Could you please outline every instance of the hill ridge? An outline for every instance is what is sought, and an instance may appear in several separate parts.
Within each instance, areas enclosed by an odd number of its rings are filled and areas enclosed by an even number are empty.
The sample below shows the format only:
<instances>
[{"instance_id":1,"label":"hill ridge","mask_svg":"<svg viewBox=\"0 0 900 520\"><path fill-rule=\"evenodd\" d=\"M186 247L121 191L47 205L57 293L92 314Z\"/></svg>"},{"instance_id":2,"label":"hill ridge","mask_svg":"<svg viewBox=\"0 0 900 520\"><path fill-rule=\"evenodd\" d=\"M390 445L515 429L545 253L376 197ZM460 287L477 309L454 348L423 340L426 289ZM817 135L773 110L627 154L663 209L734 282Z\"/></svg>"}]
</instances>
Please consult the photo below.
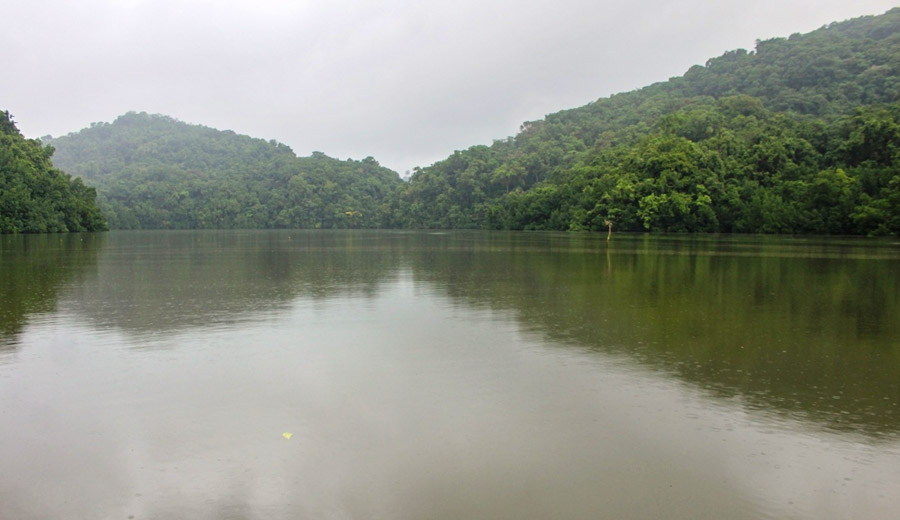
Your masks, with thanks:
<instances>
[{"instance_id":1,"label":"hill ridge","mask_svg":"<svg viewBox=\"0 0 900 520\"><path fill-rule=\"evenodd\" d=\"M735 50L691 68L684 75L547 115L543 120L525 122L517 136L456 152L428 167L418 169L393 203L391 224L400 227L461 227L507 229L600 230L609 219L623 230L810 233L898 233L896 210L890 209L894 197L891 170L897 166L874 163L876 172L857 156L851 165L839 151L854 145L849 141L871 139L894 151L897 146L895 104L900 98L900 7L883 14L829 24L808 34L758 41L756 51ZM703 168L677 172L681 186L658 181L664 170L640 170L634 154L662 150L647 141L676 137L687 140L692 153L712 153L723 165L707 183L689 177ZM840 214L829 215L825 225L816 214L838 210L808 206L810 185L826 182L815 177L820 173L839 170L850 178L846 199ZM735 137L732 151L720 149L723 132ZM686 133L688 124L709 126L709 132ZM880 126L882 134L866 136L863 127ZM684 118L678 135L672 135L674 120ZM696 217L711 210L716 219ZM657 211L669 216L656 219ZM885 105L882 111L868 108ZM768 139L780 135L784 141ZM773 149L765 150L766 139Z\"/></svg>"},{"instance_id":2,"label":"hill ridge","mask_svg":"<svg viewBox=\"0 0 900 520\"><path fill-rule=\"evenodd\" d=\"M128 229L343 227L374 227L378 221L378 205L402 183L397 173L381 166L372 158L341 161L315 151L310 157L297 157L291 148L281 143L180 121L165 115L129 112L108 123L97 123L88 128L48 141L57 151L57 164L67 171L83 177L97 187L99 201L113 228Z\"/></svg>"}]
</instances>

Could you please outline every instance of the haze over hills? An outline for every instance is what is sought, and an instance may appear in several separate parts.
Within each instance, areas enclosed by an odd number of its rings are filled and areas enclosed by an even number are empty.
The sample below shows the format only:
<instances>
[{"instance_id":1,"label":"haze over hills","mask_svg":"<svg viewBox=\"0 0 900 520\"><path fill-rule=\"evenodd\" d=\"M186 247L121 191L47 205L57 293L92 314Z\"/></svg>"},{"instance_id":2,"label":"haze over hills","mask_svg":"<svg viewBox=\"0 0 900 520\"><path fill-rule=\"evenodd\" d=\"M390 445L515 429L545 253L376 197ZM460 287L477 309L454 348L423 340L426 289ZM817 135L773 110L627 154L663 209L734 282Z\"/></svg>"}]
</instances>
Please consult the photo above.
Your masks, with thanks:
<instances>
[{"instance_id":1,"label":"haze over hills","mask_svg":"<svg viewBox=\"0 0 900 520\"><path fill-rule=\"evenodd\" d=\"M602 229L607 220L622 230L799 233L900 233L900 165L898 161L900 110L900 8L883 14L832 24L807 34L760 41L753 52L736 50L692 68L684 76L550 115L543 120L525 123L517 137L456 152L445 160L416 171L392 208L393 225L419 227L477 227L519 229Z\"/></svg>"},{"instance_id":2,"label":"haze over hills","mask_svg":"<svg viewBox=\"0 0 900 520\"><path fill-rule=\"evenodd\" d=\"M416 169L408 184L370 158L360 161L339 161L320 154L298 159L287 146L184 123L166 117L133 113L48 142L57 148L55 164L98 188L99 202L114 228L368 227L600 230L609 222L618 230L641 231L900 234L900 8L886 13L832 24L807 34L758 42L755 51L734 50L687 71L683 76L525 123L518 136L457 152L431 166Z\"/></svg>"},{"instance_id":3,"label":"haze over hills","mask_svg":"<svg viewBox=\"0 0 900 520\"><path fill-rule=\"evenodd\" d=\"M99 202L114 229L262 228L333 228L376 227L380 221L379 206L403 183L396 173L380 166L373 158L341 161L316 152L309 157L297 157L287 145L181 122L169 117L142 113L128 113L109 123L94 124L89 128L47 142L56 148L55 162L61 168L83 178L98 189Z\"/></svg>"}]
</instances>

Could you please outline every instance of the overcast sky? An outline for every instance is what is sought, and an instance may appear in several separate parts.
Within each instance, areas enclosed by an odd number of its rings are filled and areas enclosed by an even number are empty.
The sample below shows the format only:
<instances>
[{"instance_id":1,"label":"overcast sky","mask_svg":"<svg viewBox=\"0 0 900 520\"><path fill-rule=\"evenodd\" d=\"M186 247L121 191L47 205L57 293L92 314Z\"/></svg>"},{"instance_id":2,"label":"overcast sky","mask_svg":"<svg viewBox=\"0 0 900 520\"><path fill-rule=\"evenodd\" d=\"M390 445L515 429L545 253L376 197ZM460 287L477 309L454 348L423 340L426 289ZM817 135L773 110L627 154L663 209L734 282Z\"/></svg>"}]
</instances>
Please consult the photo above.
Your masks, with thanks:
<instances>
[{"instance_id":1,"label":"overcast sky","mask_svg":"<svg viewBox=\"0 0 900 520\"><path fill-rule=\"evenodd\" d=\"M59 136L134 110L165 114L189 122L286 143L301 157L317 150L341 159L371 156L401 173L446 157L455 150L514 135L522 122L682 74L691 66L736 48L752 49L755 40L806 32L828 23L890 10L897 0L459 0L453 1L349 0L1 0L0 5L0 110L9 110L26 137Z\"/></svg>"}]
</instances>

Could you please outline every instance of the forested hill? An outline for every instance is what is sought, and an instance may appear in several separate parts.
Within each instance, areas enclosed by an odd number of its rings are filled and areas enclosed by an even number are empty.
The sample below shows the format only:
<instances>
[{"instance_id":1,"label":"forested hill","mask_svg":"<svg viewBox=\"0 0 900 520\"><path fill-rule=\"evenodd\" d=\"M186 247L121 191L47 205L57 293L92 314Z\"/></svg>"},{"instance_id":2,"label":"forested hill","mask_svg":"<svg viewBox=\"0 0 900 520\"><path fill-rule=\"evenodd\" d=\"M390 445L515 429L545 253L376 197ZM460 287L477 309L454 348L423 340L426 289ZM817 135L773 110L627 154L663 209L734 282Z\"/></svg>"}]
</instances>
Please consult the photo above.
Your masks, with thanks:
<instances>
[{"instance_id":1,"label":"forested hill","mask_svg":"<svg viewBox=\"0 0 900 520\"><path fill-rule=\"evenodd\" d=\"M51 162L52 148L43 146L38 140L24 139L7 111L0 111L0 233L27 233L97 231L106 230L106 222L95 203L96 192L77 178L73 179L55 167Z\"/></svg>"},{"instance_id":2,"label":"forested hill","mask_svg":"<svg viewBox=\"0 0 900 520\"><path fill-rule=\"evenodd\" d=\"M517 136L485 146L475 146L415 172L407 186L393 198L388 225L400 227L597 230L610 220L617 230L645 231L900 234L900 8L883 14L831 24L811 33L757 42L755 51L734 50L687 71L684 76L547 116L544 120L525 123Z\"/></svg>"},{"instance_id":3,"label":"forested hill","mask_svg":"<svg viewBox=\"0 0 900 520\"><path fill-rule=\"evenodd\" d=\"M127 229L245 228L330 228L377 227L383 219L381 212L386 198L403 184L397 173L381 166L372 158L342 161L317 153L299 159L287 145L186 123L165 116L131 112L110 123L98 123L78 132L46 141L56 148L56 164L67 172L84 177L86 182L97 188L99 203L112 228Z\"/></svg>"}]
</instances>

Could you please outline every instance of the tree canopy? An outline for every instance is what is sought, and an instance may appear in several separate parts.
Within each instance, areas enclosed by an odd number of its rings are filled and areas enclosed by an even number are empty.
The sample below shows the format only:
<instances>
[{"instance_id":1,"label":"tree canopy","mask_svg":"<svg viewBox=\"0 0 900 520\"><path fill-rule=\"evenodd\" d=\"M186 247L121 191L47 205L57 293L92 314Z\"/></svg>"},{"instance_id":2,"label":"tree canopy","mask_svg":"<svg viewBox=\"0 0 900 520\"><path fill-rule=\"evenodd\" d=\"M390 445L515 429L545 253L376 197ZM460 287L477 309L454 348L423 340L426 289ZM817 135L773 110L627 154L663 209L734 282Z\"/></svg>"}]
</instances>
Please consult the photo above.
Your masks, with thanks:
<instances>
[{"instance_id":1,"label":"tree canopy","mask_svg":"<svg viewBox=\"0 0 900 520\"><path fill-rule=\"evenodd\" d=\"M166 116L130 112L109 123L98 123L79 132L48 141L57 149L57 163L66 170L80 175L98 189L100 205L113 228L125 229L250 228L342 228L375 227L380 223L381 205L388 195L403 184L398 174L381 166L372 158L341 161L316 152L309 157L298 158L289 147L283 144L182 122Z\"/></svg>"},{"instance_id":2,"label":"tree canopy","mask_svg":"<svg viewBox=\"0 0 900 520\"><path fill-rule=\"evenodd\" d=\"M26 139L21 135L8 111L0 111L0 233L25 233L95 231L106 230L106 221L95 203L96 193L94 189L85 185L79 178L73 178L54 167L51 158L54 151L52 147L42 145L38 140Z\"/></svg>"},{"instance_id":3,"label":"tree canopy","mask_svg":"<svg viewBox=\"0 0 900 520\"><path fill-rule=\"evenodd\" d=\"M526 122L517 136L457 152L430 167L417 169L406 187L392 199L389 225L400 227L583 230L603 230L608 219L620 230L646 231L900 234L900 132L900 76L900 8L882 15L831 24L808 34L757 42L755 51L736 50L692 68L683 76L550 115L540 121Z\"/></svg>"},{"instance_id":4,"label":"tree canopy","mask_svg":"<svg viewBox=\"0 0 900 520\"><path fill-rule=\"evenodd\" d=\"M883 14L830 24L808 34L758 41L753 51L735 50L691 68L682 76L524 123L516 136L459 151L430 166L416 169L407 183L372 159L339 161L318 153L300 159L285 145L189 124L163 116L133 113L48 142L57 148L57 165L97 187L99 203L114 228L258 228L281 227L334 228L362 227L569 230L606 230L608 222L624 231L851 234L900 234L900 7Z\"/></svg>"}]
</instances>

